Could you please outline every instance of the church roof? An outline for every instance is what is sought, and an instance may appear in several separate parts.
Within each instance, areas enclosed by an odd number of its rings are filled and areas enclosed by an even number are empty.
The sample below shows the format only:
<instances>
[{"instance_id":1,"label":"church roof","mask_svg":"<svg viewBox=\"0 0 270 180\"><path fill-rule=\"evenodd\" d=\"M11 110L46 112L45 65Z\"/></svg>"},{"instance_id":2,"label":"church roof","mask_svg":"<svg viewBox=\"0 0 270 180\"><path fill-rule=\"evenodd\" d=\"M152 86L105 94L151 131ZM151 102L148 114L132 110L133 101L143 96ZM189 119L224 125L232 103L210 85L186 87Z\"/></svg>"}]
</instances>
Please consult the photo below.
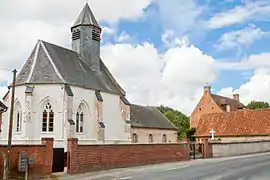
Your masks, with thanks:
<instances>
[{"instance_id":1,"label":"church roof","mask_svg":"<svg viewBox=\"0 0 270 180\"><path fill-rule=\"evenodd\" d=\"M169 129L176 130L177 128L160 112L157 108L148 106L144 106L132 104L130 107L130 112L131 126L134 127L142 128L161 129Z\"/></svg>"},{"instance_id":2,"label":"church roof","mask_svg":"<svg viewBox=\"0 0 270 180\"><path fill-rule=\"evenodd\" d=\"M206 136L210 136L209 131L212 129L214 129L216 133L216 136L238 136L261 135L270 135L270 108L265 109L261 109L253 110L247 109L224 113L214 113L202 115L199 121L199 124L196 131L196 136L201 137Z\"/></svg>"},{"instance_id":3,"label":"church roof","mask_svg":"<svg viewBox=\"0 0 270 180\"><path fill-rule=\"evenodd\" d=\"M25 84L66 84L76 86L117 94L123 94L125 93L120 86L115 80L101 59L100 62L100 71L93 70L86 65L80 58L76 52L47 42L42 41L38 41L38 42L31 54L29 58L23 67L21 71L17 76L16 85Z\"/></svg>"},{"instance_id":4,"label":"church roof","mask_svg":"<svg viewBox=\"0 0 270 180\"><path fill-rule=\"evenodd\" d=\"M99 25L93 13L88 4L87 2L85 6L86 7L84 7L76 21L73 26L74 28L74 26L83 25L93 25L99 27Z\"/></svg>"}]
</instances>

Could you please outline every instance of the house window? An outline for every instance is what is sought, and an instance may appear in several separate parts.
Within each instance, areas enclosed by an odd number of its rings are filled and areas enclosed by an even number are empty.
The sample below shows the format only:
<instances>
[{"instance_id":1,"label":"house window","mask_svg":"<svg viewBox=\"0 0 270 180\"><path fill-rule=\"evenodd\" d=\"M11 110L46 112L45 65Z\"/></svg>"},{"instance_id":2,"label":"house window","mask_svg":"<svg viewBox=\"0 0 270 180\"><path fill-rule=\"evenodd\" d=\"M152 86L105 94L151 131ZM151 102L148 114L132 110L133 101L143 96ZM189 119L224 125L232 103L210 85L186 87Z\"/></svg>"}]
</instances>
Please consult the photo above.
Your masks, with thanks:
<instances>
[{"instance_id":1,"label":"house window","mask_svg":"<svg viewBox=\"0 0 270 180\"><path fill-rule=\"evenodd\" d=\"M153 135L151 134L149 134L149 143L153 143Z\"/></svg>"},{"instance_id":2,"label":"house window","mask_svg":"<svg viewBox=\"0 0 270 180\"><path fill-rule=\"evenodd\" d=\"M84 116L83 112L79 113L80 112L77 112L76 117L76 132L78 133L82 133L83 132L83 128Z\"/></svg>"},{"instance_id":3,"label":"house window","mask_svg":"<svg viewBox=\"0 0 270 180\"><path fill-rule=\"evenodd\" d=\"M166 134L163 134L162 142L165 143L167 142L167 139Z\"/></svg>"},{"instance_id":4,"label":"house window","mask_svg":"<svg viewBox=\"0 0 270 180\"><path fill-rule=\"evenodd\" d=\"M54 128L54 113L52 109L52 107L50 103L47 103L47 104L43 113L42 124L42 132L53 132Z\"/></svg>"},{"instance_id":5,"label":"house window","mask_svg":"<svg viewBox=\"0 0 270 180\"><path fill-rule=\"evenodd\" d=\"M19 112L17 112L16 117L16 132L21 132L21 113Z\"/></svg>"},{"instance_id":6,"label":"house window","mask_svg":"<svg viewBox=\"0 0 270 180\"><path fill-rule=\"evenodd\" d=\"M214 110L214 107L212 107L212 110Z\"/></svg>"},{"instance_id":7,"label":"house window","mask_svg":"<svg viewBox=\"0 0 270 180\"><path fill-rule=\"evenodd\" d=\"M201 108L199 108L199 111L201 111Z\"/></svg>"},{"instance_id":8,"label":"house window","mask_svg":"<svg viewBox=\"0 0 270 180\"><path fill-rule=\"evenodd\" d=\"M136 133L133 133L132 137L132 141L133 143L137 143L138 141L138 137Z\"/></svg>"}]
</instances>

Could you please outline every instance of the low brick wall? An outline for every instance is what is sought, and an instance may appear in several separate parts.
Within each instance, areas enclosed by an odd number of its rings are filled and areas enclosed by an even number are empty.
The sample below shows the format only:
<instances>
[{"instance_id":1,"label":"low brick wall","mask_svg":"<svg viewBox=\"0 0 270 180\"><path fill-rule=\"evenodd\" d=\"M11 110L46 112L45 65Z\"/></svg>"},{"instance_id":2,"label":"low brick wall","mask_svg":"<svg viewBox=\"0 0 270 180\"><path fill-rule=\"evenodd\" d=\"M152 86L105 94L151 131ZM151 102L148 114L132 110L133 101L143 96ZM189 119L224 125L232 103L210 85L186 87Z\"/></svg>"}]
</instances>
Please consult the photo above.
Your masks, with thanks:
<instances>
[{"instance_id":1,"label":"low brick wall","mask_svg":"<svg viewBox=\"0 0 270 180\"><path fill-rule=\"evenodd\" d=\"M68 139L68 167L67 172L70 174L84 172L99 170L124 167L143 165L158 163L171 162L189 160L189 147L186 143L172 144L132 144L98 145L78 145L78 139Z\"/></svg>"},{"instance_id":2,"label":"low brick wall","mask_svg":"<svg viewBox=\"0 0 270 180\"><path fill-rule=\"evenodd\" d=\"M212 157L222 157L231 156L244 155L248 154L266 152L270 152L270 141L268 140L265 140L261 141L248 141L228 142L209 142L208 147L211 153L212 153Z\"/></svg>"},{"instance_id":3,"label":"low brick wall","mask_svg":"<svg viewBox=\"0 0 270 180\"><path fill-rule=\"evenodd\" d=\"M34 164L29 165L29 177L36 179L40 177L47 177L52 175L52 170L53 148L53 139L49 138L43 138L42 140L42 144L38 145L12 145L11 151L10 172L9 174L11 179L24 179L24 172L19 172L18 169L18 163L19 153L23 151L26 152L28 157L33 157L36 159L36 163ZM4 170L4 160L7 155L7 146L5 145L0 145L0 179L2 179Z\"/></svg>"}]
</instances>

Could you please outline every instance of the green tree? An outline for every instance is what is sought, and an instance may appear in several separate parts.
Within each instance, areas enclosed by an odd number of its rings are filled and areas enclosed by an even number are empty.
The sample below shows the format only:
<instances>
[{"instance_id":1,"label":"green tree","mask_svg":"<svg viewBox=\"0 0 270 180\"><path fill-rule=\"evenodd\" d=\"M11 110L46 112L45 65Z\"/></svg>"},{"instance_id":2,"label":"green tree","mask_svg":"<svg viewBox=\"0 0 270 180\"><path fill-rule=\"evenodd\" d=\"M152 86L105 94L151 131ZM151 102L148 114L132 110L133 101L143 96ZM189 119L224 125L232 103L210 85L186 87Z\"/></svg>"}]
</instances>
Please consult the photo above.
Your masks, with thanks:
<instances>
[{"instance_id":1,"label":"green tree","mask_svg":"<svg viewBox=\"0 0 270 180\"><path fill-rule=\"evenodd\" d=\"M269 108L269 103L268 102L258 101L251 101L246 107L249 109L258 109Z\"/></svg>"},{"instance_id":2,"label":"green tree","mask_svg":"<svg viewBox=\"0 0 270 180\"><path fill-rule=\"evenodd\" d=\"M193 128L188 129L186 134L187 138L189 138L195 134L196 130L197 129L193 127Z\"/></svg>"},{"instance_id":3,"label":"green tree","mask_svg":"<svg viewBox=\"0 0 270 180\"><path fill-rule=\"evenodd\" d=\"M156 108L160 109L158 110L161 112L178 128L178 139L181 139L187 137L187 132L190 128L190 121L189 117L188 117L184 114L177 110L175 110L169 107L160 106Z\"/></svg>"}]
</instances>

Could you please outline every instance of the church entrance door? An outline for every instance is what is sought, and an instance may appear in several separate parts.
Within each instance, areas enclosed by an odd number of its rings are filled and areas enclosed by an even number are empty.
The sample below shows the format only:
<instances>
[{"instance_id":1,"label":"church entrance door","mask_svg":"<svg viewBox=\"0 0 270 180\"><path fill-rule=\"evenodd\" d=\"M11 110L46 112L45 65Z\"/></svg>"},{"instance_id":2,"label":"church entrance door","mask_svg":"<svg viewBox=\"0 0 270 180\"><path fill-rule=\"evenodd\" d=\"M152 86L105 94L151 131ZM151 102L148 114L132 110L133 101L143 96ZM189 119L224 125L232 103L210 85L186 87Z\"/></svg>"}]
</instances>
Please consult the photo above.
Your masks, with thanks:
<instances>
[{"instance_id":1,"label":"church entrance door","mask_svg":"<svg viewBox=\"0 0 270 180\"><path fill-rule=\"evenodd\" d=\"M53 151L53 158L52 173L60 172L64 172L65 161L65 157L64 148L54 148Z\"/></svg>"}]
</instances>

